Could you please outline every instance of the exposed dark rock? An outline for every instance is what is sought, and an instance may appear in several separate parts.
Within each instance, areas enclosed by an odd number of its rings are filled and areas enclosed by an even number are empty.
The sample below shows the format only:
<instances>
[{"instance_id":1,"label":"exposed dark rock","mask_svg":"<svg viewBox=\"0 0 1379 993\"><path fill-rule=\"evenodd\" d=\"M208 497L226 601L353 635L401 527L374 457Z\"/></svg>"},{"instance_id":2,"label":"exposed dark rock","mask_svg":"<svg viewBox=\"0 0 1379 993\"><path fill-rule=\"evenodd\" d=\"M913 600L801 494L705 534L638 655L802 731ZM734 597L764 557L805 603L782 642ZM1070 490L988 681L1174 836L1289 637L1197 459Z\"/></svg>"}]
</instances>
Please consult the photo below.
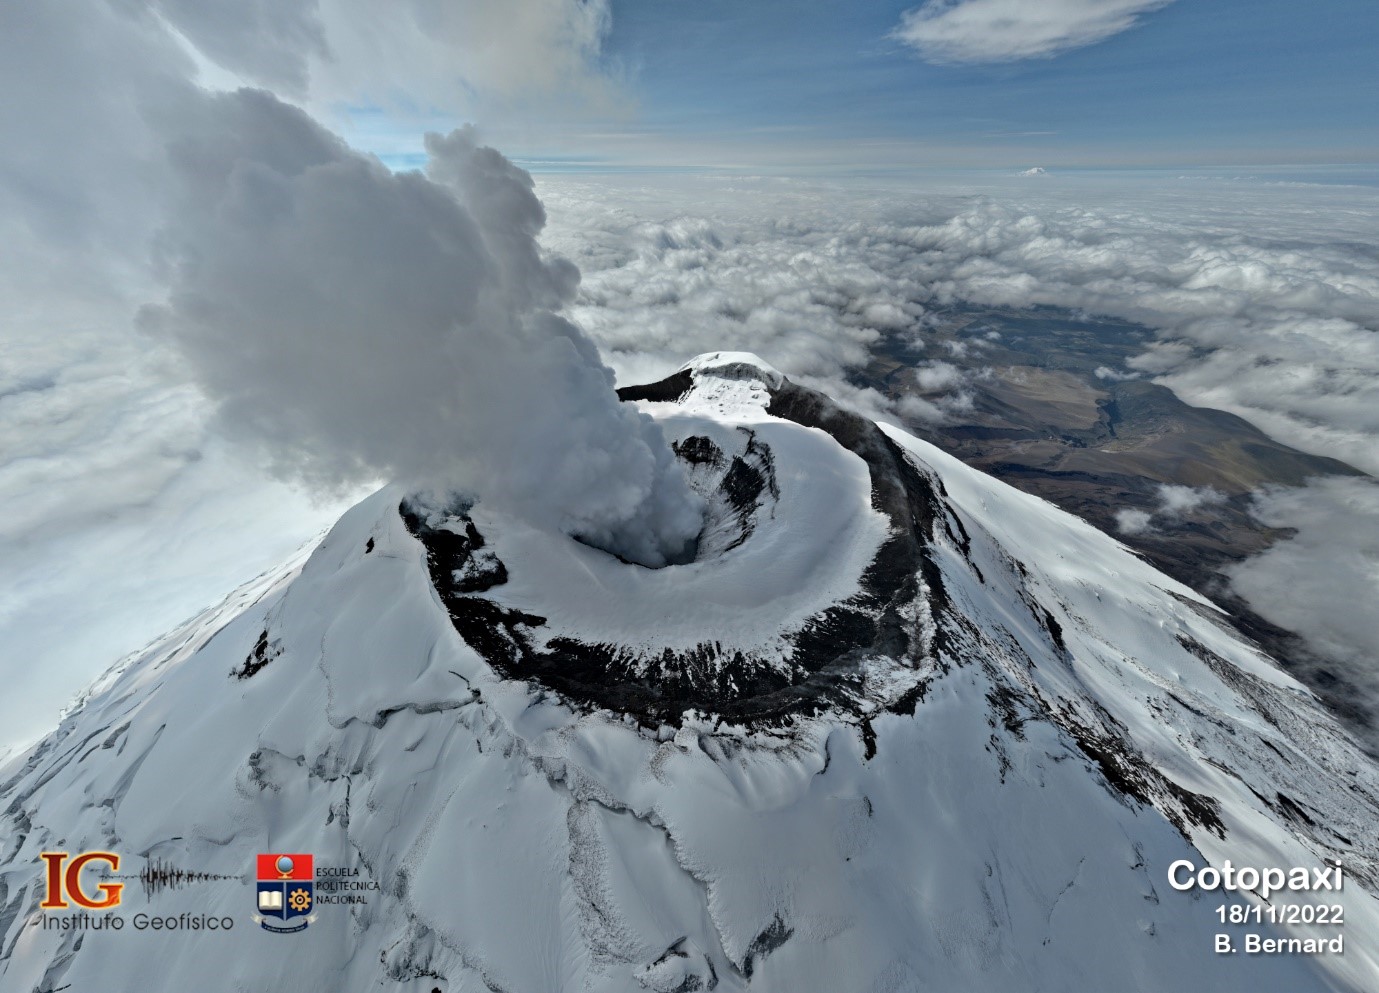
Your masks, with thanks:
<instances>
[{"instance_id":1,"label":"exposed dark rock","mask_svg":"<svg viewBox=\"0 0 1379 993\"><path fill-rule=\"evenodd\" d=\"M275 645L270 646L268 633L265 629L261 634L242 666L232 670L231 674L241 680L251 678L275 659L282 654L282 649Z\"/></svg>"},{"instance_id":2,"label":"exposed dark rock","mask_svg":"<svg viewBox=\"0 0 1379 993\"><path fill-rule=\"evenodd\" d=\"M754 963L784 945L794 935L794 929L788 926L778 914L770 924L753 940L748 949L743 963L742 972L745 978L750 979L754 971Z\"/></svg>"},{"instance_id":3,"label":"exposed dark rock","mask_svg":"<svg viewBox=\"0 0 1379 993\"><path fill-rule=\"evenodd\" d=\"M692 436L671 444L672 448L680 459L691 465L707 465L716 467L722 464L724 457L722 450L709 438L702 436Z\"/></svg>"},{"instance_id":4,"label":"exposed dark rock","mask_svg":"<svg viewBox=\"0 0 1379 993\"><path fill-rule=\"evenodd\" d=\"M1123 730L1109 714L1100 711L1098 724L1088 721L1068 708L1051 706L1048 713L1053 723L1070 735L1087 758L1096 765L1107 785L1112 791L1132 798L1145 806L1158 808L1190 843L1192 827L1204 828L1225 839L1226 830L1217 801L1211 797L1187 790L1166 777L1143 756L1124 735Z\"/></svg>"},{"instance_id":5,"label":"exposed dark rock","mask_svg":"<svg viewBox=\"0 0 1379 993\"><path fill-rule=\"evenodd\" d=\"M653 384L625 386L618 389L617 394L620 400L627 401L645 400L656 402L676 402L693 389L694 382L692 373L686 369Z\"/></svg>"}]
</instances>

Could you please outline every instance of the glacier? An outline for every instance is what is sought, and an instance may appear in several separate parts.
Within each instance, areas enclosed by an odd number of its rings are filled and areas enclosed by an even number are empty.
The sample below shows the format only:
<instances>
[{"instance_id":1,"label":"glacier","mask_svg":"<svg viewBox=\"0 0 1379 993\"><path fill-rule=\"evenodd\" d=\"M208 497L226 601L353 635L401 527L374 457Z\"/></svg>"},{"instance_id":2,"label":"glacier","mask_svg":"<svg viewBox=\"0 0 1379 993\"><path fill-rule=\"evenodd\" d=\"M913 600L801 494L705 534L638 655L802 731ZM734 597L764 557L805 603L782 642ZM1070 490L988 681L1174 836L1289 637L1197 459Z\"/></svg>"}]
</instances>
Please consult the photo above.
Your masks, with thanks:
<instances>
[{"instance_id":1,"label":"glacier","mask_svg":"<svg viewBox=\"0 0 1379 993\"><path fill-rule=\"evenodd\" d=\"M317 545L113 668L72 706L55 732L0 767L0 989L261 989L467 991L954 991L1365 990L1379 985L1379 769L1311 694L1238 634L1216 607L1090 525L989 477L894 427L869 421L786 379L755 355L702 355L662 382L622 393L657 420L711 509L693 562L648 570L484 502L422 511L390 485L351 508ZM1243 896L1172 890L1166 870L1180 858L1202 865L1345 866L1346 888L1286 898L1344 906L1344 956L1216 955L1214 934L1311 937L1317 929L1221 924L1215 908ZM229 931L65 930L44 927L42 851L122 852L128 869L165 864L216 877L168 888L128 886L122 913L211 914L236 921ZM255 854L302 851L378 883L361 904L321 905L304 932L275 936L253 924Z\"/></svg>"}]
</instances>

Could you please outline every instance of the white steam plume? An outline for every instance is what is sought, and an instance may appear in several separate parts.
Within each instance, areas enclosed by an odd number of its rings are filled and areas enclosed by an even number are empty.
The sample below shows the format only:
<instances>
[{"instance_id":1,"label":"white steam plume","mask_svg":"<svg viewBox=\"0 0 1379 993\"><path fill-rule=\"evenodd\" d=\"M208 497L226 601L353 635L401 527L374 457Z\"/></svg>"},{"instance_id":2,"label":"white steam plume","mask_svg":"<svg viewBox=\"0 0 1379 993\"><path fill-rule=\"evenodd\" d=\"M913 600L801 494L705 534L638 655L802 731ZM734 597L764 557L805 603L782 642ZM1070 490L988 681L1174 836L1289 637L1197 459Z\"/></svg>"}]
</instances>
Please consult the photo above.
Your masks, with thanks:
<instances>
[{"instance_id":1,"label":"white steam plume","mask_svg":"<svg viewBox=\"0 0 1379 993\"><path fill-rule=\"evenodd\" d=\"M579 273L568 260L543 257L536 239L546 219L528 174L477 141L472 128L428 137L429 173L392 173L375 160L354 152L304 113L260 90L210 96L196 124L170 144L178 200L160 237L171 289L165 304L143 308L140 323L177 344L231 432L263 444L280 471L328 486L387 476L430 491L460 490L499 500L545 526L561 528L637 562L657 566L679 557L698 532L700 510L655 422L616 399L612 375L585 334L555 312L573 297Z\"/></svg>"}]
</instances>

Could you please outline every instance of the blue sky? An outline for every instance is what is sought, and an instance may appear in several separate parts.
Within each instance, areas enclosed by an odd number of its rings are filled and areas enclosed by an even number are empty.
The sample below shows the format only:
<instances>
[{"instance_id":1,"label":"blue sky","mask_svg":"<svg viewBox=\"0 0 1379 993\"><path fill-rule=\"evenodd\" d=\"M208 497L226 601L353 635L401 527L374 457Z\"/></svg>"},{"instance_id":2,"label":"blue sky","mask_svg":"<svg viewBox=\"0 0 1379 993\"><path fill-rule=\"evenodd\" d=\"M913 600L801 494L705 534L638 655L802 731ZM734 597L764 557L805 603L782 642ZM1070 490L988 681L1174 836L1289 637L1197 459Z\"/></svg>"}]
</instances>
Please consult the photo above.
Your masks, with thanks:
<instances>
[{"instance_id":1,"label":"blue sky","mask_svg":"<svg viewBox=\"0 0 1379 993\"><path fill-rule=\"evenodd\" d=\"M477 117L499 145L538 169L570 170L624 166L764 168L791 171L913 167L1004 168L1022 165L1166 167L1379 162L1379 5L1372 0L1179 0L1156 8L1152 0L962 0L1003 8L1069 7L1068 21L1099 5L1141 7L1134 25L1093 43L1048 56L999 61L935 64L893 33L912 4L858 0L843 2L614 0L600 59L621 97L612 110L564 106L554 118L536 102ZM356 113L353 137L406 165L412 140L399 136L400 146L377 139L395 128L416 130L416 120ZM449 124L442 114L425 126Z\"/></svg>"}]
</instances>

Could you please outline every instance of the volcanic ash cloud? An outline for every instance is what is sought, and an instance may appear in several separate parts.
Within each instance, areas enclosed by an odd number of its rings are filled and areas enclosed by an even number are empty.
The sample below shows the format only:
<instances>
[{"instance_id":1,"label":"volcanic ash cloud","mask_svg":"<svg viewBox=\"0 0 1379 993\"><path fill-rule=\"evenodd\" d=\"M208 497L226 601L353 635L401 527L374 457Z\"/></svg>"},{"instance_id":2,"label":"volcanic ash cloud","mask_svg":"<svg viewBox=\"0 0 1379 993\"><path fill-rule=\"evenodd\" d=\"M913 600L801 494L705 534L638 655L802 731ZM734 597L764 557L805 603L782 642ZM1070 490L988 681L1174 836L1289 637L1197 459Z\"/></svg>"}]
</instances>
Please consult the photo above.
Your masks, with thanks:
<instances>
[{"instance_id":1,"label":"volcanic ash cloud","mask_svg":"<svg viewBox=\"0 0 1379 993\"><path fill-rule=\"evenodd\" d=\"M231 433L262 445L280 472L326 486L389 477L429 493L473 493L640 563L655 566L680 557L700 528L701 509L654 421L616 399L612 374L585 333L556 312L573 298L580 274L569 261L542 255L537 239L546 219L529 175L477 140L472 128L428 137L428 173L392 173L375 159L356 153L302 112L261 91L242 90L208 98L206 112L169 144L177 200L158 243L169 291L166 301L142 310L141 324L177 344Z\"/></svg>"}]
</instances>

